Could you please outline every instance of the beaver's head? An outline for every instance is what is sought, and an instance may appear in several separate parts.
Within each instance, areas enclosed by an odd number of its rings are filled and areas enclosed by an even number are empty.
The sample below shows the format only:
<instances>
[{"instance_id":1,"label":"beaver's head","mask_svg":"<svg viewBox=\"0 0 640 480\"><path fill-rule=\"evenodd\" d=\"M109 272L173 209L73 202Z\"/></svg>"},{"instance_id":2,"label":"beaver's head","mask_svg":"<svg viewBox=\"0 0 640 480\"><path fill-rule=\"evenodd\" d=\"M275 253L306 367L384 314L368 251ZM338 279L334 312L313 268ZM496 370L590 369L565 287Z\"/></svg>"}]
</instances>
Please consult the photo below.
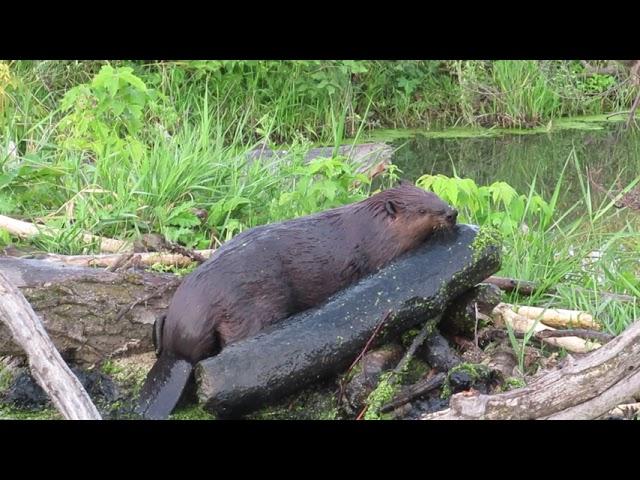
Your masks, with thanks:
<instances>
[{"instance_id":1,"label":"beaver's head","mask_svg":"<svg viewBox=\"0 0 640 480\"><path fill-rule=\"evenodd\" d=\"M449 229L455 225L458 212L435 194L424 190L408 183L404 183L396 187L380 193L380 200L384 202L384 209L389 218L391 226L401 238L405 238L410 242L422 242L436 230Z\"/></svg>"}]
</instances>

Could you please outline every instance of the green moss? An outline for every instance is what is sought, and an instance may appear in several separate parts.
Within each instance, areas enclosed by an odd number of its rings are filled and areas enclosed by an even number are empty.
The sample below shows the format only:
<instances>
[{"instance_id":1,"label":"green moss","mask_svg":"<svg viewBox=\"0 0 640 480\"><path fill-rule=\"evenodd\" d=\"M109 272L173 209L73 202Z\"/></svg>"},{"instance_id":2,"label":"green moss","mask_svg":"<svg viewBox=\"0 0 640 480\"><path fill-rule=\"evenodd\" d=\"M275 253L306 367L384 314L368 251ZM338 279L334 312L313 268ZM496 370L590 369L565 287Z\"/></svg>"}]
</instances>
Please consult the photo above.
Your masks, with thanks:
<instances>
[{"instance_id":1,"label":"green moss","mask_svg":"<svg viewBox=\"0 0 640 480\"><path fill-rule=\"evenodd\" d=\"M106 360L102 365L100 369L104 374L112 376L115 376L119 374L123 373L123 368L121 365L117 365L111 360Z\"/></svg>"},{"instance_id":2,"label":"green moss","mask_svg":"<svg viewBox=\"0 0 640 480\"><path fill-rule=\"evenodd\" d=\"M195 406L186 407L178 409L171 415L170 415L169 419L174 420L215 420L216 417L203 409L201 405L197 405Z\"/></svg>"},{"instance_id":3,"label":"green moss","mask_svg":"<svg viewBox=\"0 0 640 480\"><path fill-rule=\"evenodd\" d=\"M192 262L186 266L182 267L171 265L167 265L159 263L154 264L149 267L149 270L164 273L173 273L179 276L183 276L193 271L199 266L197 262Z\"/></svg>"},{"instance_id":4,"label":"green moss","mask_svg":"<svg viewBox=\"0 0 640 480\"><path fill-rule=\"evenodd\" d=\"M500 392L505 392L511 390L521 388L526 386L526 382L522 379L517 377L508 377L500 388Z\"/></svg>"},{"instance_id":5,"label":"green moss","mask_svg":"<svg viewBox=\"0 0 640 480\"><path fill-rule=\"evenodd\" d=\"M13 377L11 373L8 369L0 367L0 392L1 392L7 389L10 385L13 379Z\"/></svg>"},{"instance_id":6,"label":"green moss","mask_svg":"<svg viewBox=\"0 0 640 480\"><path fill-rule=\"evenodd\" d=\"M380 380L375 390L371 392L366 401L368 407L364 417L365 420L372 420L391 419L391 414L381 414L380 411L381 407L390 402L394 397L398 389L397 383L394 385L390 382L393 372L386 372L381 375Z\"/></svg>"},{"instance_id":7,"label":"green moss","mask_svg":"<svg viewBox=\"0 0 640 480\"><path fill-rule=\"evenodd\" d=\"M420 329L415 328L405 331L401 336L401 342L403 346L403 347L408 348L411 344L416 336L420 333Z\"/></svg>"},{"instance_id":8,"label":"green moss","mask_svg":"<svg viewBox=\"0 0 640 480\"><path fill-rule=\"evenodd\" d=\"M424 378L430 369L429 365L417 358L412 358L407 367L406 371L402 379L402 385L409 385L417 382Z\"/></svg>"},{"instance_id":9,"label":"green moss","mask_svg":"<svg viewBox=\"0 0 640 480\"><path fill-rule=\"evenodd\" d=\"M108 360L102 364L101 369L102 372L108 375L120 386L130 391L132 396L137 397L139 394L148 372L148 367L130 363L125 363L118 360Z\"/></svg>"},{"instance_id":10,"label":"green moss","mask_svg":"<svg viewBox=\"0 0 640 480\"><path fill-rule=\"evenodd\" d=\"M473 253L473 260L477 261L482 253L487 247L492 246L498 247L498 251L501 251L503 240L501 233L496 228L489 226L482 226L478 232L471 246Z\"/></svg>"},{"instance_id":11,"label":"green moss","mask_svg":"<svg viewBox=\"0 0 640 480\"><path fill-rule=\"evenodd\" d=\"M266 420L334 420L339 418L339 412L336 405L335 390L333 386L330 388L316 388L305 390L289 397L276 405L264 408L245 417L249 419Z\"/></svg>"},{"instance_id":12,"label":"green moss","mask_svg":"<svg viewBox=\"0 0 640 480\"><path fill-rule=\"evenodd\" d=\"M57 411L52 409L34 410L28 410L7 406L0 406L0 419L22 420L60 420L64 418Z\"/></svg>"},{"instance_id":13,"label":"green moss","mask_svg":"<svg viewBox=\"0 0 640 480\"><path fill-rule=\"evenodd\" d=\"M461 363L449 371L446 379L442 388L441 398L447 398L452 395L452 391L450 383L450 378L452 374L463 371L470 375L474 382L484 378L489 378L492 374L491 369L485 365L468 363Z\"/></svg>"}]
</instances>

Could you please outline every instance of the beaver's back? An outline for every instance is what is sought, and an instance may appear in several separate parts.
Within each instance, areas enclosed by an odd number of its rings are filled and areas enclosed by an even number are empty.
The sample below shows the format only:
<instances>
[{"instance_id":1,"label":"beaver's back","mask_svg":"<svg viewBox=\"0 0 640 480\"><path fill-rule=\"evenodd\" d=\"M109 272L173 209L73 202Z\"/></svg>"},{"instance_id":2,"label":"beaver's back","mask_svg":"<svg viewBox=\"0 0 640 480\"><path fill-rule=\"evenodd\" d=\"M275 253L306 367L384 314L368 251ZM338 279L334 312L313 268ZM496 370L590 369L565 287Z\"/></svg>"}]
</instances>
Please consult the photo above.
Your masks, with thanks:
<instances>
[{"instance_id":1,"label":"beaver's back","mask_svg":"<svg viewBox=\"0 0 640 480\"><path fill-rule=\"evenodd\" d=\"M324 216L307 217L259 227L245 231L218 249L211 258L186 277L175 293L168 311L163 334L163 347L195 361L213 354L221 347L252 335L269 325L288 316L319 304L350 281L341 274L350 257L350 250L345 242L339 214L328 217Z\"/></svg>"}]
</instances>

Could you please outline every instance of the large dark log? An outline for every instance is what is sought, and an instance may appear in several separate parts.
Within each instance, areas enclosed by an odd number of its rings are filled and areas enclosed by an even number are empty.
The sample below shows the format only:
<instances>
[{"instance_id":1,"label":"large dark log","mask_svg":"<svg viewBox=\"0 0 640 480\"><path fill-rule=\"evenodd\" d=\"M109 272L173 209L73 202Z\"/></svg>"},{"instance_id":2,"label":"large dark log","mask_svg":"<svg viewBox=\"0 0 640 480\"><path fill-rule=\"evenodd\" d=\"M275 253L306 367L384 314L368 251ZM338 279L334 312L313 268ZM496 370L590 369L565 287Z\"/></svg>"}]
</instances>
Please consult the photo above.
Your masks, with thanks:
<instances>
[{"instance_id":1,"label":"large dark log","mask_svg":"<svg viewBox=\"0 0 640 480\"><path fill-rule=\"evenodd\" d=\"M145 272L134 272L114 273L99 269L71 267L37 260L0 257L0 270L22 293L42 320L46 330L56 347L67 360L71 359L80 363L91 364L118 354L152 351L151 332L154 320L165 311L179 281L174 275ZM0 325L0 355L24 355L22 349L14 343L6 327Z\"/></svg>"},{"instance_id":2,"label":"large dark log","mask_svg":"<svg viewBox=\"0 0 640 480\"><path fill-rule=\"evenodd\" d=\"M422 247L394 262L390 266L335 295L324 305L294 316L256 336L228 346L218 355L197 364L195 370L199 398L207 410L222 415L232 415L248 411L279 399L311 383L336 374L349 366L371 336L381 318L391 311L378 343L441 313L449 301L475 285L500 268L500 248L496 241L486 235L477 236L477 228L460 224L455 231L429 241Z\"/></svg>"}]
</instances>

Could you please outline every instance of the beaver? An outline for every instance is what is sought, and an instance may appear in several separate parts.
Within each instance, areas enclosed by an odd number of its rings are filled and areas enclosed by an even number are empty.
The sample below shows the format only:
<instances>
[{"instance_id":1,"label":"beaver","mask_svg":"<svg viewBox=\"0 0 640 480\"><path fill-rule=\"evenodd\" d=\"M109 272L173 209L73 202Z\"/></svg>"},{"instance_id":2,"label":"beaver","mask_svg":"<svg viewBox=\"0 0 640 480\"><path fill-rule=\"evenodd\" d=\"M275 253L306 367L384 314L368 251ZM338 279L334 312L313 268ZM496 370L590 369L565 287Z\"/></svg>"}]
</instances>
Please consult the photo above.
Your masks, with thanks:
<instances>
[{"instance_id":1,"label":"beaver","mask_svg":"<svg viewBox=\"0 0 640 480\"><path fill-rule=\"evenodd\" d=\"M400 255L420 245L436 230L450 228L456 223L457 211L434 194L408 183L403 183L359 202L282 222L247 229L220 247L212 257L187 276L175 292L165 317L154 325L154 341L158 358L143 386L138 411L147 418L166 418L176 405L196 363L219 352L225 346L254 335L266 327L291 315L321 304L333 294L362 278L378 270Z\"/></svg>"}]
</instances>

